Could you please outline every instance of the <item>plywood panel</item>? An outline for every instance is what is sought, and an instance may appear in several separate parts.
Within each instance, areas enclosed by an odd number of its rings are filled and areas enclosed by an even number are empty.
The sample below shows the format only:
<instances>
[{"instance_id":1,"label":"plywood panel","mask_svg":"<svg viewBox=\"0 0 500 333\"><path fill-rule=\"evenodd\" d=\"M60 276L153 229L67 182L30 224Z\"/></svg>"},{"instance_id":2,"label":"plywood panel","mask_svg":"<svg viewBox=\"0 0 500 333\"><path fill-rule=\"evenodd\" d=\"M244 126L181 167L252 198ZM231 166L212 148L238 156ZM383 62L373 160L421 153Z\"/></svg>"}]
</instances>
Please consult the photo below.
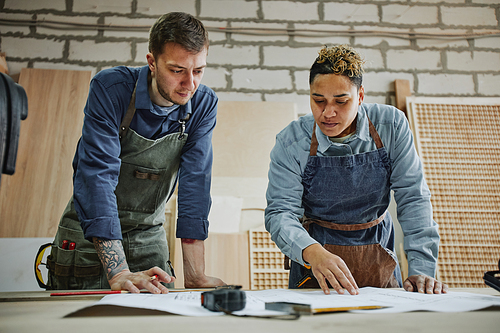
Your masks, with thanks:
<instances>
[{"instance_id":1,"label":"plywood panel","mask_svg":"<svg viewBox=\"0 0 500 333\"><path fill-rule=\"evenodd\" d=\"M228 284L242 285L243 289L250 289L250 284L249 279L250 275L249 270L249 254L248 233L242 233L224 234L216 233L210 233L204 243L205 247L205 275L218 277ZM176 239L175 246L175 251L174 268L176 275L175 288L184 288L184 280L181 244L180 239Z\"/></svg>"},{"instance_id":2,"label":"plywood panel","mask_svg":"<svg viewBox=\"0 0 500 333\"><path fill-rule=\"evenodd\" d=\"M295 103L287 102L264 102L220 101L218 107L217 124L214 131L213 138L214 157L212 179L212 195L225 196L231 196L243 198L243 209L239 231L243 232L263 225L263 210L266 206L265 195L270 158L270 153L275 143L275 136L292 121L297 118ZM218 221L210 220L211 225L217 225Z\"/></svg>"},{"instance_id":3,"label":"plywood panel","mask_svg":"<svg viewBox=\"0 0 500 333\"><path fill-rule=\"evenodd\" d=\"M396 107L407 115L406 98L411 96L411 92L409 80L405 80L399 79L394 81L394 86L396 102Z\"/></svg>"},{"instance_id":4,"label":"plywood panel","mask_svg":"<svg viewBox=\"0 0 500 333\"><path fill-rule=\"evenodd\" d=\"M22 69L19 83L26 91L28 98L28 118L21 123L20 138L15 175L2 177L0 192L0 237L49 237L54 236L61 215L72 193L72 161L83 123L83 110L88 92L91 72L85 71L50 70L41 69Z\"/></svg>"},{"instance_id":5,"label":"plywood panel","mask_svg":"<svg viewBox=\"0 0 500 333\"><path fill-rule=\"evenodd\" d=\"M438 278L453 288L486 287L482 278L485 271L497 270L500 251L500 99L476 98L417 98L413 97L408 100L408 114L415 137L416 145L423 164L424 175L430 188L434 219L439 225L441 238L438 265Z\"/></svg>"},{"instance_id":6,"label":"plywood panel","mask_svg":"<svg viewBox=\"0 0 500 333\"><path fill-rule=\"evenodd\" d=\"M270 153L275 143L275 138L278 133L297 117L295 104L287 102L238 102L220 101L218 107L217 122L213 135L213 147L214 151L212 179L212 195L243 198L243 208L239 233L221 234L210 232L205 244L206 251L205 255L206 273L220 278L227 283L234 284L241 284L246 289L250 288L250 261L248 237L248 229L264 226L263 210L266 204L265 197L265 192L267 185L267 176L270 160ZM183 288L182 261L182 254L180 242L177 238L173 257L174 266L178 278L174 286ZM210 226L217 225L218 221L210 220Z\"/></svg>"},{"instance_id":7,"label":"plywood panel","mask_svg":"<svg viewBox=\"0 0 500 333\"><path fill-rule=\"evenodd\" d=\"M275 143L275 136L292 121L296 118L295 104L286 102L229 102L219 101L217 123L213 135L213 148L214 152L213 177L267 177L270 159L269 155Z\"/></svg>"}]
</instances>

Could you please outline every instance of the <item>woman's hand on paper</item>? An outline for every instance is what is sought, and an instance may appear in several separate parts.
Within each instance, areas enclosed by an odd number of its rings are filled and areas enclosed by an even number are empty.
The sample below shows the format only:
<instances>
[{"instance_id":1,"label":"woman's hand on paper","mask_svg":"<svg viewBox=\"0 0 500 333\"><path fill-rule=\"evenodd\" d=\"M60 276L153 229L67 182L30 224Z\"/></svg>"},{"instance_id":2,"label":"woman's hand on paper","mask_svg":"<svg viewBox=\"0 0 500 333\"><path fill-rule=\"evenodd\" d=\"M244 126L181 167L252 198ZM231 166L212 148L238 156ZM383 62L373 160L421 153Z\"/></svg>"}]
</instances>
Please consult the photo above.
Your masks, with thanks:
<instances>
[{"instance_id":1,"label":"woman's hand on paper","mask_svg":"<svg viewBox=\"0 0 500 333\"><path fill-rule=\"evenodd\" d=\"M350 270L342 259L338 256L331 253L318 244L312 244L303 250L303 259L311 265L311 269L321 288L325 294L331 294L326 281L328 281L338 294L343 294L345 288L350 294L355 295L359 294L359 289Z\"/></svg>"},{"instance_id":2,"label":"woman's hand on paper","mask_svg":"<svg viewBox=\"0 0 500 333\"><path fill-rule=\"evenodd\" d=\"M403 286L406 291L413 292L425 293L430 294L439 294L448 292L448 285L437 280L429 276L423 275L411 275L404 281Z\"/></svg>"}]
</instances>

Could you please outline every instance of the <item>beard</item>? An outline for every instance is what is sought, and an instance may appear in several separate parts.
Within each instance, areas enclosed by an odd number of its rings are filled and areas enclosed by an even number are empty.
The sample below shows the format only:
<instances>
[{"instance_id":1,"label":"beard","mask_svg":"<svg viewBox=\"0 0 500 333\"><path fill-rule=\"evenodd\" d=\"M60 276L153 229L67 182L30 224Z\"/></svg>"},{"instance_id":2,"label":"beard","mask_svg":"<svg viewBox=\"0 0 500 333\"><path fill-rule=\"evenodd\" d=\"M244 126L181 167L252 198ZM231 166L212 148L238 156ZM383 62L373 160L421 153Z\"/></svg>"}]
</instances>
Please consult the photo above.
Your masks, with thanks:
<instances>
[{"instance_id":1,"label":"beard","mask_svg":"<svg viewBox=\"0 0 500 333\"><path fill-rule=\"evenodd\" d=\"M180 99L181 100L174 100L171 96L171 94L158 85L157 84L157 88L160 95L166 100L174 104L180 105L184 105L188 103L188 102L191 98L193 94L190 94L188 97Z\"/></svg>"}]
</instances>

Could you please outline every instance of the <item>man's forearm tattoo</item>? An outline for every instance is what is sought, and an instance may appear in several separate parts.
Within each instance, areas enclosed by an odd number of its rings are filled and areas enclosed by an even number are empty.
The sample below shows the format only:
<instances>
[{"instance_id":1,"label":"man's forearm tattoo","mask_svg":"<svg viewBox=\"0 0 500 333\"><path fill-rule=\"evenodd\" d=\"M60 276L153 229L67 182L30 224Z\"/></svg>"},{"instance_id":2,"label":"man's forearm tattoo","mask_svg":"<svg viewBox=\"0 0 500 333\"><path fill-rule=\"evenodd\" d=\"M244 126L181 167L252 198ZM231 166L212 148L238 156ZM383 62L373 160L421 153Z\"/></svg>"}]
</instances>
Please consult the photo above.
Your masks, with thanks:
<instances>
[{"instance_id":1,"label":"man's forearm tattoo","mask_svg":"<svg viewBox=\"0 0 500 333\"><path fill-rule=\"evenodd\" d=\"M120 240L106 240L94 238L93 241L95 247L98 255L102 263L108 279L109 280L115 275L121 271L128 268L124 251L123 246Z\"/></svg>"}]
</instances>

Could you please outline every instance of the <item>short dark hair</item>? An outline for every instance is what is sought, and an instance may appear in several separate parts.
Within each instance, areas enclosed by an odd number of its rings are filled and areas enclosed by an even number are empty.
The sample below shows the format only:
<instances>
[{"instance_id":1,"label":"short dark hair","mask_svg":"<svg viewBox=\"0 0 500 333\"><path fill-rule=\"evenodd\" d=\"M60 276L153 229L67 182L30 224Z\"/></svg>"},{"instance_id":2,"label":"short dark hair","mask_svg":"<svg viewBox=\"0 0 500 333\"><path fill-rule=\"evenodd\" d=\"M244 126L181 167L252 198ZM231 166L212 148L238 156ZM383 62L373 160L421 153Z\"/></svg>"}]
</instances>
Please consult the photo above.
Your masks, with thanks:
<instances>
[{"instance_id":1,"label":"short dark hair","mask_svg":"<svg viewBox=\"0 0 500 333\"><path fill-rule=\"evenodd\" d=\"M364 62L358 52L348 45L337 45L339 46L327 47L323 47L319 52L319 56L317 57L310 70L309 83L310 85L318 74L334 74L346 76L359 90L362 84L363 66Z\"/></svg>"},{"instance_id":2,"label":"short dark hair","mask_svg":"<svg viewBox=\"0 0 500 333\"><path fill-rule=\"evenodd\" d=\"M187 50L193 53L198 53L203 50L204 46L208 48L209 41L207 32L201 21L189 14L181 12L172 12L163 15L154 23L150 30L149 43L149 52L151 52L155 58L163 52L163 48L166 43L173 42L179 44Z\"/></svg>"}]
</instances>

